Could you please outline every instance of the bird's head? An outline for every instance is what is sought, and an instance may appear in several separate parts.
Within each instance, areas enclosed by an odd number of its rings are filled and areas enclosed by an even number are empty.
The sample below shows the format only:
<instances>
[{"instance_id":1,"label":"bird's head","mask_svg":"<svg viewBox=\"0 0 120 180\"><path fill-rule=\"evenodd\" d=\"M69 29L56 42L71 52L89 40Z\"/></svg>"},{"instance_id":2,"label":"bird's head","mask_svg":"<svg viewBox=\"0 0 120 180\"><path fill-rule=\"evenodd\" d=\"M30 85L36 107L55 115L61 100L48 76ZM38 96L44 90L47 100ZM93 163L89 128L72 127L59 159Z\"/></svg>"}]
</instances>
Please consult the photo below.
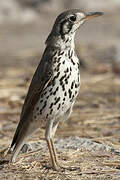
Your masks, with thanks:
<instances>
[{"instance_id":1,"label":"bird's head","mask_svg":"<svg viewBox=\"0 0 120 180\"><path fill-rule=\"evenodd\" d=\"M57 17L52 30L49 36L48 37L47 41L52 40L54 41L56 38L56 40L61 38L64 42L69 40L68 39L68 38L75 34L75 33L80 26L86 21L95 17L97 17L103 15L103 13L101 12L91 12L87 14L84 13L77 9L73 9L75 10L69 10L62 13Z\"/></svg>"}]
</instances>

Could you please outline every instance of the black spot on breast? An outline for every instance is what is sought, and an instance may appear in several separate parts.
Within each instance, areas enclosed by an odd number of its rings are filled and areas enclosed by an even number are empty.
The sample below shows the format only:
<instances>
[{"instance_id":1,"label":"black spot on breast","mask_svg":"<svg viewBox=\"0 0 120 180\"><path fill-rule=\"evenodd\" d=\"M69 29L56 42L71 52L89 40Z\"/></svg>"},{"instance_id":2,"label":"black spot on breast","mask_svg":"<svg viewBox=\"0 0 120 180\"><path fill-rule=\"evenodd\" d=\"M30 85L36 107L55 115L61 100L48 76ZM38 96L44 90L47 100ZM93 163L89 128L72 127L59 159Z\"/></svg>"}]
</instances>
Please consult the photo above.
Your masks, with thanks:
<instances>
[{"instance_id":1,"label":"black spot on breast","mask_svg":"<svg viewBox=\"0 0 120 180\"><path fill-rule=\"evenodd\" d=\"M65 79L65 84L68 84L68 80L69 80L71 73L69 73L69 74Z\"/></svg>"},{"instance_id":2,"label":"black spot on breast","mask_svg":"<svg viewBox=\"0 0 120 180\"><path fill-rule=\"evenodd\" d=\"M53 95L56 95L57 90L58 92L59 87L57 87L55 91L54 90Z\"/></svg>"},{"instance_id":3,"label":"black spot on breast","mask_svg":"<svg viewBox=\"0 0 120 180\"><path fill-rule=\"evenodd\" d=\"M43 106L42 109L42 110L46 107L47 103L47 101L45 101Z\"/></svg>"},{"instance_id":4,"label":"black spot on breast","mask_svg":"<svg viewBox=\"0 0 120 180\"><path fill-rule=\"evenodd\" d=\"M78 74L78 83L80 83L80 78Z\"/></svg>"},{"instance_id":5,"label":"black spot on breast","mask_svg":"<svg viewBox=\"0 0 120 180\"><path fill-rule=\"evenodd\" d=\"M60 78L60 82L62 82L66 76L66 74L65 74Z\"/></svg>"},{"instance_id":6,"label":"black spot on breast","mask_svg":"<svg viewBox=\"0 0 120 180\"><path fill-rule=\"evenodd\" d=\"M63 85L63 81L60 81L60 85L62 86Z\"/></svg>"},{"instance_id":7,"label":"black spot on breast","mask_svg":"<svg viewBox=\"0 0 120 180\"><path fill-rule=\"evenodd\" d=\"M65 60L61 63L64 64L65 64Z\"/></svg>"},{"instance_id":8,"label":"black spot on breast","mask_svg":"<svg viewBox=\"0 0 120 180\"><path fill-rule=\"evenodd\" d=\"M59 71L55 77L56 78L58 78L60 74L60 73Z\"/></svg>"},{"instance_id":9,"label":"black spot on breast","mask_svg":"<svg viewBox=\"0 0 120 180\"><path fill-rule=\"evenodd\" d=\"M47 100L49 98L49 94L46 98Z\"/></svg>"},{"instance_id":10,"label":"black spot on breast","mask_svg":"<svg viewBox=\"0 0 120 180\"><path fill-rule=\"evenodd\" d=\"M57 97L55 97L54 99L56 102Z\"/></svg>"},{"instance_id":11,"label":"black spot on breast","mask_svg":"<svg viewBox=\"0 0 120 180\"><path fill-rule=\"evenodd\" d=\"M77 91L75 91L75 96L77 93Z\"/></svg>"},{"instance_id":12,"label":"black spot on breast","mask_svg":"<svg viewBox=\"0 0 120 180\"><path fill-rule=\"evenodd\" d=\"M71 57L71 61L74 66L75 64L75 63Z\"/></svg>"},{"instance_id":13,"label":"black spot on breast","mask_svg":"<svg viewBox=\"0 0 120 180\"><path fill-rule=\"evenodd\" d=\"M77 63L78 67L79 70L80 68L80 63Z\"/></svg>"},{"instance_id":14,"label":"black spot on breast","mask_svg":"<svg viewBox=\"0 0 120 180\"><path fill-rule=\"evenodd\" d=\"M68 80L70 78L71 72L70 72L68 76Z\"/></svg>"},{"instance_id":15,"label":"black spot on breast","mask_svg":"<svg viewBox=\"0 0 120 180\"><path fill-rule=\"evenodd\" d=\"M51 81L50 81L47 86L47 88L51 86Z\"/></svg>"},{"instance_id":16,"label":"black spot on breast","mask_svg":"<svg viewBox=\"0 0 120 180\"><path fill-rule=\"evenodd\" d=\"M61 63L59 63L57 67L57 71L59 71L59 70Z\"/></svg>"},{"instance_id":17,"label":"black spot on breast","mask_svg":"<svg viewBox=\"0 0 120 180\"><path fill-rule=\"evenodd\" d=\"M42 108L40 111L40 116L42 113Z\"/></svg>"},{"instance_id":18,"label":"black spot on breast","mask_svg":"<svg viewBox=\"0 0 120 180\"><path fill-rule=\"evenodd\" d=\"M59 110L61 105L60 102L57 108L57 110Z\"/></svg>"},{"instance_id":19,"label":"black spot on breast","mask_svg":"<svg viewBox=\"0 0 120 180\"><path fill-rule=\"evenodd\" d=\"M75 84L75 88L79 87L78 86L78 84Z\"/></svg>"},{"instance_id":20,"label":"black spot on breast","mask_svg":"<svg viewBox=\"0 0 120 180\"><path fill-rule=\"evenodd\" d=\"M50 114L52 114L53 110L52 108L50 111Z\"/></svg>"},{"instance_id":21,"label":"black spot on breast","mask_svg":"<svg viewBox=\"0 0 120 180\"><path fill-rule=\"evenodd\" d=\"M60 56L57 60L57 62L59 62L61 58Z\"/></svg>"},{"instance_id":22,"label":"black spot on breast","mask_svg":"<svg viewBox=\"0 0 120 180\"><path fill-rule=\"evenodd\" d=\"M53 88L52 88L48 91L51 92Z\"/></svg>"},{"instance_id":23,"label":"black spot on breast","mask_svg":"<svg viewBox=\"0 0 120 180\"><path fill-rule=\"evenodd\" d=\"M57 61L57 57L54 57L53 63L56 63Z\"/></svg>"},{"instance_id":24,"label":"black spot on breast","mask_svg":"<svg viewBox=\"0 0 120 180\"><path fill-rule=\"evenodd\" d=\"M54 92L50 92L50 97L53 93Z\"/></svg>"},{"instance_id":25,"label":"black spot on breast","mask_svg":"<svg viewBox=\"0 0 120 180\"><path fill-rule=\"evenodd\" d=\"M67 92L65 90L64 96L67 96Z\"/></svg>"},{"instance_id":26,"label":"black spot on breast","mask_svg":"<svg viewBox=\"0 0 120 180\"><path fill-rule=\"evenodd\" d=\"M69 98L71 98L72 94L72 92L69 88L68 92L69 94Z\"/></svg>"},{"instance_id":27,"label":"black spot on breast","mask_svg":"<svg viewBox=\"0 0 120 180\"><path fill-rule=\"evenodd\" d=\"M53 57L56 56L57 52L56 50L53 54Z\"/></svg>"},{"instance_id":28,"label":"black spot on breast","mask_svg":"<svg viewBox=\"0 0 120 180\"><path fill-rule=\"evenodd\" d=\"M54 70L55 71L57 71L58 73L61 63L60 61L57 66Z\"/></svg>"},{"instance_id":29,"label":"black spot on breast","mask_svg":"<svg viewBox=\"0 0 120 180\"><path fill-rule=\"evenodd\" d=\"M64 73L68 73L69 72L69 68L67 68L64 72Z\"/></svg>"},{"instance_id":30,"label":"black spot on breast","mask_svg":"<svg viewBox=\"0 0 120 180\"><path fill-rule=\"evenodd\" d=\"M68 56L70 60L71 57L71 50L68 50Z\"/></svg>"},{"instance_id":31,"label":"black spot on breast","mask_svg":"<svg viewBox=\"0 0 120 180\"><path fill-rule=\"evenodd\" d=\"M71 84L71 89L73 89L75 81L74 83L74 80Z\"/></svg>"},{"instance_id":32,"label":"black spot on breast","mask_svg":"<svg viewBox=\"0 0 120 180\"><path fill-rule=\"evenodd\" d=\"M68 84L68 78L65 79L65 84Z\"/></svg>"},{"instance_id":33,"label":"black spot on breast","mask_svg":"<svg viewBox=\"0 0 120 180\"><path fill-rule=\"evenodd\" d=\"M67 43L69 40L69 38L67 38L65 42Z\"/></svg>"},{"instance_id":34,"label":"black spot on breast","mask_svg":"<svg viewBox=\"0 0 120 180\"><path fill-rule=\"evenodd\" d=\"M43 100L44 99L40 100L40 103L44 102L43 101Z\"/></svg>"},{"instance_id":35,"label":"black spot on breast","mask_svg":"<svg viewBox=\"0 0 120 180\"><path fill-rule=\"evenodd\" d=\"M62 84L62 90L65 91L65 86L66 85Z\"/></svg>"},{"instance_id":36,"label":"black spot on breast","mask_svg":"<svg viewBox=\"0 0 120 180\"><path fill-rule=\"evenodd\" d=\"M71 59L73 55L73 50L70 49L68 52L68 56L70 60Z\"/></svg>"},{"instance_id":37,"label":"black spot on breast","mask_svg":"<svg viewBox=\"0 0 120 180\"><path fill-rule=\"evenodd\" d=\"M60 56L64 54L64 53L65 52L60 50L58 54L58 56Z\"/></svg>"},{"instance_id":38,"label":"black spot on breast","mask_svg":"<svg viewBox=\"0 0 120 180\"><path fill-rule=\"evenodd\" d=\"M54 103L55 106L60 100L60 97L58 97Z\"/></svg>"},{"instance_id":39,"label":"black spot on breast","mask_svg":"<svg viewBox=\"0 0 120 180\"><path fill-rule=\"evenodd\" d=\"M44 93L44 97L47 93L47 92L46 90Z\"/></svg>"},{"instance_id":40,"label":"black spot on breast","mask_svg":"<svg viewBox=\"0 0 120 180\"><path fill-rule=\"evenodd\" d=\"M53 107L53 103L51 103L49 108L51 109Z\"/></svg>"}]
</instances>

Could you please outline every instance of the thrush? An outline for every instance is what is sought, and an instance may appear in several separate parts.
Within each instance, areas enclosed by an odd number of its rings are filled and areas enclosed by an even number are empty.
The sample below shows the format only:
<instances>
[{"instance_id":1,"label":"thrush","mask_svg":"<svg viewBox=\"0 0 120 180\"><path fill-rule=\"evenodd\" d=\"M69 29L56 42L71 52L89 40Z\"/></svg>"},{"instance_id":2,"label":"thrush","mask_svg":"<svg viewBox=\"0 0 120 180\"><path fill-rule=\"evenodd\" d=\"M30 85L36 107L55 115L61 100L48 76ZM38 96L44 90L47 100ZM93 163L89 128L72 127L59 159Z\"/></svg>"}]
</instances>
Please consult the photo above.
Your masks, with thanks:
<instances>
[{"instance_id":1,"label":"thrush","mask_svg":"<svg viewBox=\"0 0 120 180\"><path fill-rule=\"evenodd\" d=\"M46 47L40 62L33 76L27 95L25 99L20 117L20 120L15 133L11 146L12 156L11 161L15 162L18 154L20 150L29 137L40 127L45 126L45 137L48 147L52 163L53 168L56 169L58 168L58 163L56 153L53 142L53 138L59 123L61 121L68 119L72 111L73 106L76 98L78 94L80 86L80 62L76 54L74 40L75 34L78 29L83 23L91 18L99 16L104 13L98 12L91 12L86 14L77 9L73 10L69 10L64 12L58 16L54 24L51 32L48 37L46 41Z\"/></svg>"}]
</instances>

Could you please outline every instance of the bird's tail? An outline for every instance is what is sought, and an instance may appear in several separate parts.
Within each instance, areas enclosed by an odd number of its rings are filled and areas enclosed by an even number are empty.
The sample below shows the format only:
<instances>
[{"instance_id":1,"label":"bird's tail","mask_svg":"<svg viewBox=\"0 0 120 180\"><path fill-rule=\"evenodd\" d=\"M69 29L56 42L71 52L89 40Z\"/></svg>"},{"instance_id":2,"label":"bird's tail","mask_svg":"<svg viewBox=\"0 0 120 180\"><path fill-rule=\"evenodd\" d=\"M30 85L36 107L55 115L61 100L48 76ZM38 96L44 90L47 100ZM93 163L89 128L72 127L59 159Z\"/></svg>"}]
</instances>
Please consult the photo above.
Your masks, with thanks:
<instances>
[{"instance_id":1,"label":"bird's tail","mask_svg":"<svg viewBox=\"0 0 120 180\"><path fill-rule=\"evenodd\" d=\"M16 160L16 158L20 151L23 146L28 138L29 137L38 129L39 125L38 123L33 123L29 120L31 120L30 118L28 119L25 120L27 121L23 120L25 121L20 121L16 130L13 140L11 144L10 150L12 153L12 155L11 162L15 162Z\"/></svg>"},{"instance_id":2,"label":"bird's tail","mask_svg":"<svg viewBox=\"0 0 120 180\"><path fill-rule=\"evenodd\" d=\"M25 128L24 131L22 129L24 128L20 129L19 128L19 124L18 127L15 133L13 140L11 144L10 150L12 153L12 155L11 162L15 162L16 160L16 158L20 151L25 142L26 136Z\"/></svg>"}]
</instances>

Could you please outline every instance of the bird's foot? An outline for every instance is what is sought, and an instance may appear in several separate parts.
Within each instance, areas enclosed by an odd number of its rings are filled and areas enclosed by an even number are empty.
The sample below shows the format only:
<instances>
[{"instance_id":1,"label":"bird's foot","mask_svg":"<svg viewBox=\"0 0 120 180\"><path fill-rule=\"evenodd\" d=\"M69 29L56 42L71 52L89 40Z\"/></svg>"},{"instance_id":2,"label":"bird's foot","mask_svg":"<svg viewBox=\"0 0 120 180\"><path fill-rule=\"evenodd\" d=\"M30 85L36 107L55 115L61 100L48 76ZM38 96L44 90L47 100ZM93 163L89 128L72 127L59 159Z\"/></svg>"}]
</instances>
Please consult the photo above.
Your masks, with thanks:
<instances>
[{"instance_id":1,"label":"bird's foot","mask_svg":"<svg viewBox=\"0 0 120 180\"><path fill-rule=\"evenodd\" d=\"M54 166L50 166L44 165L43 167L49 170L52 170L50 169L57 171L61 170L60 169L60 167L56 165Z\"/></svg>"},{"instance_id":2,"label":"bird's foot","mask_svg":"<svg viewBox=\"0 0 120 180\"><path fill-rule=\"evenodd\" d=\"M47 165L43 166L47 169L54 169L52 170L61 172L70 171L79 171L80 172L81 171L80 167L69 167L59 166L61 165L57 166L59 165L55 166L45 166Z\"/></svg>"},{"instance_id":3,"label":"bird's foot","mask_svg":"<svg viewBox=\"0 0 120 180\"><path fill-rule=\"evenodd\" d=\"M59 165L59 170L61 170L63 172L67 170L68 171L79 171L77 170L81 171L80 167L67 167Z\"/></svg>"},{"instance_id":4,"label":"bird's foot","mask_svg":"<svg viewBox=\"0 0 120 180\"><path fill-rule=\"evenodd\" d=\"M62 166L57 162L56 162L52 165L54 166L49 166L45 165L43 166L47 169L52 169L56 171L62 172L69 171L79 171L80 172L81 171L80 167L68 167Z\"/></svg>"}]
</instances>

